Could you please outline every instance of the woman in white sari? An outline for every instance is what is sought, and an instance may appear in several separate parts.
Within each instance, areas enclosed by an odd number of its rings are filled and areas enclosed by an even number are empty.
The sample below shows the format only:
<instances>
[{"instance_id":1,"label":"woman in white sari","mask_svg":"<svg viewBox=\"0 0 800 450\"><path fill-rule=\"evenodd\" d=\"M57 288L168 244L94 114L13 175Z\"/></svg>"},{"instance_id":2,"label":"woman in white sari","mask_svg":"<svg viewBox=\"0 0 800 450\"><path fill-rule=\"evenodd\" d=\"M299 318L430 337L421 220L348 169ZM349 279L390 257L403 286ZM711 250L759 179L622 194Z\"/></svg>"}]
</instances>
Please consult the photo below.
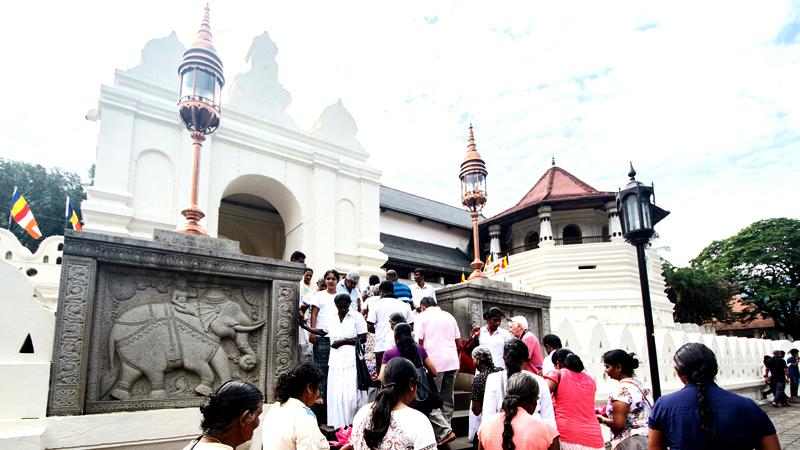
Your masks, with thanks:
<instances>
[{"instance_id":1,"label":"woman in white sari","mask_svg":"<svg viewBox=\"0 0 800 450\"><path fill-rule=\"evenodd\" d=\"M365 341L367 330L366 322L360 313L350 310L351 297L347 294L336 294L334 301L338 314L328 320L324 330L305 327L312 333L328 337L330 341L330 351L327 396L327 424L336 428L341 428L352 425L354 415L367 401L366 391L358 390L355 349L356 343Z\"/></svg>"}]
</instances>

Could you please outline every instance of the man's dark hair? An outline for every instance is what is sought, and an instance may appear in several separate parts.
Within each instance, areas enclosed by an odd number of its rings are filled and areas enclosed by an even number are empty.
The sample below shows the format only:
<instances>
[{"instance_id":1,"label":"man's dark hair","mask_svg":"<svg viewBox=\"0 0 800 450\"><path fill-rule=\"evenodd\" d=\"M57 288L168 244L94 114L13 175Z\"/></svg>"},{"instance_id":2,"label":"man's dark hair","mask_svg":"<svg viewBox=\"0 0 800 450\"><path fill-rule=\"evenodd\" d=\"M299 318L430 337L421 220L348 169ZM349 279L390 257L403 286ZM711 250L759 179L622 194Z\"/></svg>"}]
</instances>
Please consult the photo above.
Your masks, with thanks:
<instances>
[{"instance_id":1,"label":"man's dark hair","mask_svg":"<svg viewBox=\"0 0 800 450\"><path fill-rule=\"evenodd\" d=\"M436 301L433 297L428 296L423 298L420 301L420 306L428 307L432 307L437 306L437 302Z\"/></svg>"},{"instance_id":2,"label":"man's dark hair","mask_svg":"<svg viewBox=\"0 0 800 450\"><path fill-rule=\"evenodd\" d=\"M306 255L302 252L300 251L295 251L291 254L290 258L290 262L298 262L306 259Z\"/></svg>"},{"instance_id":3,"label":"man's dark hair","mask_svg":"<svg viewBox=\"0 0 800 450\"><path fill-rule=\"evenodd\" d=\"M376 285L380 283L380 278L376 275L370 275L368 282L369 285L372 286Z\"/></svg>"},{"instance_id":4,"label":"man's dark hair","mask_svg":"<svg viewBox=\"0 0 800 450\"><path fill-rule=\"evenodd\" d=\"M415 268L413 271L413 273L420 275L424 277L425 277L425 273L423 269L419 268Z\"/></svg>"},{"instance_id":5,"label":"man's dark hair","mask_svg":"<svg viewBox=\"0 0 800 450\"><path fill-rule=\"evenodd\" d=\"M394 286L392 282L390 281L384 281L380 283L379 287L379 291L384 294L394 294Z\"/></svg>"},{"instance_id":6,"label":"man's dark hair","mask_svg":"<svg viewBox=\"0 0 800 450\"><path fill-rule=\"evenodd\" d=\"M555 349L559 349L562 348L562 343L560 339L557 335L552 334L548 334L543 337L542 341L543 345L547 345Z\"/></svg>"}]
</instances>

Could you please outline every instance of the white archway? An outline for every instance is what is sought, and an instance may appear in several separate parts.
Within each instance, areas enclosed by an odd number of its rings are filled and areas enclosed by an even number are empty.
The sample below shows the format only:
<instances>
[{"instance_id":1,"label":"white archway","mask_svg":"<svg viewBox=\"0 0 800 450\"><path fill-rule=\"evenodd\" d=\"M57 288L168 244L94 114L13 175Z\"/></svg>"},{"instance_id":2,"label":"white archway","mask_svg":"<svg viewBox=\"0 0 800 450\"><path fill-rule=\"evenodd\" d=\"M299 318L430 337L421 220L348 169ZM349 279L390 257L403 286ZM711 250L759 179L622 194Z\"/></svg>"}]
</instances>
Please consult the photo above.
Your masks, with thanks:
<instances>
[{"instance_id":1,"label":"white archway","mask_svg":"<svg viewBox=\"0 0 800 450\"><path fill-rule=\"evenodd\" d=\"M218 234L239 242L243 253L280 259L288 259L288 255L294 250L302 248L302 231L303 223L300 205L296 198L283 184L272 178L261 175L250 174L239 177L230 182L224 190L219 200L218 221Z\"/></svg>"}]
</instances>

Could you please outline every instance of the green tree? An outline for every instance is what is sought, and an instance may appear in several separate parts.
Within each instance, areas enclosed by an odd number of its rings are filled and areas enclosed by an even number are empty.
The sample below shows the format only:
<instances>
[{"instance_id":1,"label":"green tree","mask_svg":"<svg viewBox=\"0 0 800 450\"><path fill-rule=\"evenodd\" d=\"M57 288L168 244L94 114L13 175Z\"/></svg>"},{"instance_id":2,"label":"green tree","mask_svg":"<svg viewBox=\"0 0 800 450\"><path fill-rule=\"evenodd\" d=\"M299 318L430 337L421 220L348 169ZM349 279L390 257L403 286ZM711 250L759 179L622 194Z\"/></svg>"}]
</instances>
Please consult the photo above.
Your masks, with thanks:
<instances>
[{"instance_id":1,"label":"green tree","mask_svg":"<svg viewBox=\"0 0 800 450\"><path fill-rule=\"evenodd\" d=\"M701 325L715 319L724 322L728 322L733 319L734 315L729 304L732 296L732 290L729 283L717 274L708 272L702 269L691 267L676 267L666 262L664 266L664 275L667 286L666 292L669 299L675 306L674 311L674 318L675 322L692 323Z\"/></svg>"},{"instance_id":2,"label":"green tree","mask_svg":"<svg viewBox=\"0 0 800 450\"><path fill-rule=\"evenodd\" d=\"M693 267L717 274L730 281L746 303L754 307L749 312L750 317L760 314L773 319L777 330L786 332L796 338L800 337L800 220L785 218L776 218L758 221L745 228L735 235L720 241L714 241L699 254L691 263Z\"/></svg>"},{"instance_id":3,"label":"green tree","mask_svg":"<svg viewBox=\"0 0 800 450\"><path fill-rule=\"evenodd\" d=\"M66 226L65 209L66 196L70 197L71 204L81 218L80 204L84 197L84 189L80 178L77 174L57 168L48 169L40 165L0 158L0 227L9 228L11 199L15 185L25 198L31 209L43 236L39 241L34 239L12 219L11 230L23 245L34 253L42 239L52 235L63 235L63 231Z\"/></svg>"}]
</instances>

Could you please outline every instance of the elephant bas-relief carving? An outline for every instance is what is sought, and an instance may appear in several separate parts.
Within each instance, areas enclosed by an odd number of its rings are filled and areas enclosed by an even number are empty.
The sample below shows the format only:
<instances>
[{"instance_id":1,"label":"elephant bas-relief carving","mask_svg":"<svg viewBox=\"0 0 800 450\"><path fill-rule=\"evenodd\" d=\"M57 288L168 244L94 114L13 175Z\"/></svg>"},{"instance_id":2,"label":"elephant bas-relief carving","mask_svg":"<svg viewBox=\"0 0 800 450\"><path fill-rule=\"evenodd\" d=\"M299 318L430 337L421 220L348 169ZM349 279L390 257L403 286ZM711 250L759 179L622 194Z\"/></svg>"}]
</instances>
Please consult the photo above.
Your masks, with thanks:
<instances>
[{"instance_id":1,"label":"elephant bas-relief carving","mask_svg":"<svg viewBox=\"0 0 800 450\"><path fill-rule=\"evenodd\" d=\"M207 290L198 298L188 298L186 293L179 290L173 292L171 302L142 304L131 308L119 315L110 328L108 344L109 370L104 376L103 391L115 399L126 400L131 397L131 387L143 374L150 383L150 397L156 399L165 398L167 394L164 383L165 373L172 370L182 369L199 375L200 383L193 389L200 395L207 396L213 393L214 378L224 381L232 378L229 356L222 343L226 339L232 340L241 353L238 364L243 371L251 371L257 367L258 359L248 340L248 334L262 327L266 321L252 323L239 304L229 298L223 289L212 288Z\"/></svg>"}]
</instances>

